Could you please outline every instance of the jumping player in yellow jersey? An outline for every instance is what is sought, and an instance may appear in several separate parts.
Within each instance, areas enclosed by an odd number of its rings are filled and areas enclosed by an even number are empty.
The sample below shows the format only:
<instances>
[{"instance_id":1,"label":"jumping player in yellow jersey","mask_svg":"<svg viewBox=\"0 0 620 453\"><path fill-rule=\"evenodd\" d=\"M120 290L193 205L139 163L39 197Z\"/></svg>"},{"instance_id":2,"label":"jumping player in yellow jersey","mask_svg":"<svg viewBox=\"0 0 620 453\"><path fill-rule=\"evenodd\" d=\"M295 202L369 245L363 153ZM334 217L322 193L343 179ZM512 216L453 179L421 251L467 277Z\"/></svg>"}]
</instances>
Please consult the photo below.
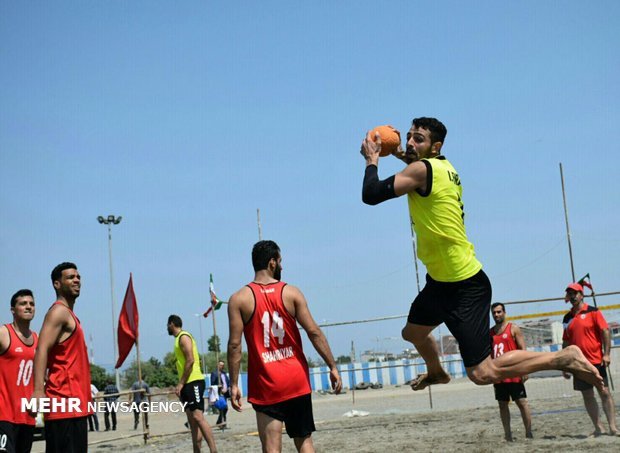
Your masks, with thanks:
<instances>
[{"instance_id":1,"label":"jumping player in yellow jersey","mask_svg":"<svg viewBox=\"0 0 620 453\"><path fill-rule=\"evenodd\" d=\"M556 352L534 352L522 350L511 351L492 361L489 337L489 314L491 299L491 284L475 255L473 246L466 237L461 181L457 171L441 153L447 130L438 119L421 117L414 119L407 135L406 150L398 149L392 154L407 164L405 169L385 180L378 179L378 165L381 141L378 135L374 139L368 135L362 142L361 153L366 161L362 198L365 204L375 205L390 199L407 195L410 214L417 237L419 257L427 268L426 285L413 302L402 335L405 340L412 342L426 363L427 373L419 375L412 385L413 390L420 390L430 385L450 382L450 377L441 367L437 344L431 333L440 323L445 323L458 342L468 377L477 385L485 385L547 369L557 369L567 371L597 386L602 385L602 379L596 368L588 362L579 348L573 347Z\"/></svg>"}]
</instances>

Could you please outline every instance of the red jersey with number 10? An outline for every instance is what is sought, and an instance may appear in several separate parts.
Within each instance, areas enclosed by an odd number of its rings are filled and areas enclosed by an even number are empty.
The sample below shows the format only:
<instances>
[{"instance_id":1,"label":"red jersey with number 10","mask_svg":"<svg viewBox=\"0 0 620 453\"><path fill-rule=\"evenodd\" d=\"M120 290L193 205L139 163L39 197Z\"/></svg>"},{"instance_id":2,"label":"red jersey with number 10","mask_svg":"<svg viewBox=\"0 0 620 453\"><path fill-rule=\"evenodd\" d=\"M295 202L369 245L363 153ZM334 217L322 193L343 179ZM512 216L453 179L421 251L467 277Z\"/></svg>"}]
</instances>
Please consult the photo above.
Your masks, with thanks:
<instances>
[{"instance_id":1,"label":"red jersey with number 10","mask_svg":"<svg viewBox=\"0 0 620 453\"><path fill-rule=\"evenodd\" d=\"M33 361L37 343L37 334L32 331L33 342L30 346L26 345L16 333L12 324L6 324L10 342L8 349L0 355L0 421L5 421L17 424L35 425L35 418L27 411L21 411L21 398L30 399L34 390L33 383Z\"/></svg>"},{"instance_id":2,"label":"red jersey with number 10","mask_svg":"<svg viewBox=\"0 0 620 453\"><path fill-rule=\"evenodd\" d=\"M265 285L252 282L248 286L254 295L255 305L254 313L243 329L248 349L248 402L260 405L270 405L311 393L308 365L303 351L301 338L296 319L289 314L284 305L282 295L286 283L281 282Z\"/></svg>"},{"instance_id":3,"label":"red jersey with number 10","mask_svg":"<svg viewBox=\"0 0 620 453\"><path fill-rule=\"evenodd\" d=\"M509 351L517 350L518 348L511 331L512 324L508 323L502 333L495 333L495 329L491 327L490 333L492 340L492 358L494 359ZM513 378L508 378L501 381L501 383L518 383L523 380L519 377L515 377Z\"/></svg>"}]
</instances>

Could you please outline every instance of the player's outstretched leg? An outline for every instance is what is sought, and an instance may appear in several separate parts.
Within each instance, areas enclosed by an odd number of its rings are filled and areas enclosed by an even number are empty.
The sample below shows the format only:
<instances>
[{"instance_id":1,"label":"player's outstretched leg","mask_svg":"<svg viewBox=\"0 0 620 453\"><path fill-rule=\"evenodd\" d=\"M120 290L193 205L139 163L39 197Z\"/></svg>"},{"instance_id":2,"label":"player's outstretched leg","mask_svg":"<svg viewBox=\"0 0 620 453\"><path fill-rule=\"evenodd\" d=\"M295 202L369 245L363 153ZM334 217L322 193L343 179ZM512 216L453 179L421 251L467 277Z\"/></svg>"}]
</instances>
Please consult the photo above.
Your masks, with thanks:
<instances>
[{"instance_id":1,"label":"player's outstretched leg","mask_svg":"<svg viewBox=\"0 0 620 453\"><path fill-rule=\"evenodd\" d=\"M489 356L481 363L473 367L466 368L468 376L473 382L479 385L487 385L508 378L521 376L544 370L558 370L570 372L580 379L590 383L600 389L603 384L603 379L598 371L585 357L579 348L575 346L570 346L558 352L536 352L524 350L516 350L510 351L494 359Z\"/></svg>"}]
</instances>

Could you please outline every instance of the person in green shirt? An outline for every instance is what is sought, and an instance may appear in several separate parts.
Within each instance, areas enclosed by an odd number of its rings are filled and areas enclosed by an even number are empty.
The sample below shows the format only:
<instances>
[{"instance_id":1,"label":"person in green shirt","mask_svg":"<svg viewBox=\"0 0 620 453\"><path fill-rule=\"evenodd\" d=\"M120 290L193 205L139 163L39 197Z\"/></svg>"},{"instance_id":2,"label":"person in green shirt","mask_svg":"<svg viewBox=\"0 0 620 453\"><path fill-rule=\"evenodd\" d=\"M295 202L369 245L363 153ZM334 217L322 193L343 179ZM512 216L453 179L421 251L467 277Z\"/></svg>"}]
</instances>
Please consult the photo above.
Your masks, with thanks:
<instances>
[{"instance_id":1,"label":"person in green shirt","mask_svg":"<svg viewBox=\"0 0 620 453\"><path fill-rule=\"evenodd\" d=\"M179 381L175 388L175 392L182 402L186 403L185 409L190 427L194 452L199 452L203 436L212 453L216 451L216 445L210 425L204 417L204 405L205 379L200 366L200 361L195 340L189 332L182 330L182 321L180 317L174 314L169 316L167 327L168 334L175 337L174 350Z\"/></svg>"}]
</instances>

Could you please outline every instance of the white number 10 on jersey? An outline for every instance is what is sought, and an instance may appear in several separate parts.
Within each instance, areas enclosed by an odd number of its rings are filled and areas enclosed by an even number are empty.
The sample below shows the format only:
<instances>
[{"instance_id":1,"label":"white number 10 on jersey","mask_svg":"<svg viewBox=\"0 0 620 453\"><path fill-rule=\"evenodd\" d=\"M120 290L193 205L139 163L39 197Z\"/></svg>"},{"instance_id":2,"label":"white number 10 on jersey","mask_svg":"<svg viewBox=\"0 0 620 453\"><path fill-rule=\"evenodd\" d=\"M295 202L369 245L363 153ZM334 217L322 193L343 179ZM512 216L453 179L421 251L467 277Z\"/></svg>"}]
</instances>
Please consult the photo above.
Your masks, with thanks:
<instances>
[{"instance_id":1,"label":"white number 10 on jersey","mask_svg":"<svg viewBox=\"0 0 620 453\"><path fill-rule=\"evenodd\" d=\"M33 360L26 360L22 359L19 365L19 370L17 380L17 386L23 385L24 386L28 386L29 383L32 376L33 368Z\"/></svg>"},{"instance_id":2,"label":"white number 10 on jersey","mask_svg":"<svg viewBox=\"0 0 620 453\"><path fill-rule=\"evenodd\" d=\"M278 339L278 343L282 346L285 334L283 326L283 320L277 311L273 311L273 319L270 324L270 313L266 311L263 315L261 321L263 325L264 347L269 349L270 343L270 327L271 329L271 334Z\"/></svg>"}]
</instances>

